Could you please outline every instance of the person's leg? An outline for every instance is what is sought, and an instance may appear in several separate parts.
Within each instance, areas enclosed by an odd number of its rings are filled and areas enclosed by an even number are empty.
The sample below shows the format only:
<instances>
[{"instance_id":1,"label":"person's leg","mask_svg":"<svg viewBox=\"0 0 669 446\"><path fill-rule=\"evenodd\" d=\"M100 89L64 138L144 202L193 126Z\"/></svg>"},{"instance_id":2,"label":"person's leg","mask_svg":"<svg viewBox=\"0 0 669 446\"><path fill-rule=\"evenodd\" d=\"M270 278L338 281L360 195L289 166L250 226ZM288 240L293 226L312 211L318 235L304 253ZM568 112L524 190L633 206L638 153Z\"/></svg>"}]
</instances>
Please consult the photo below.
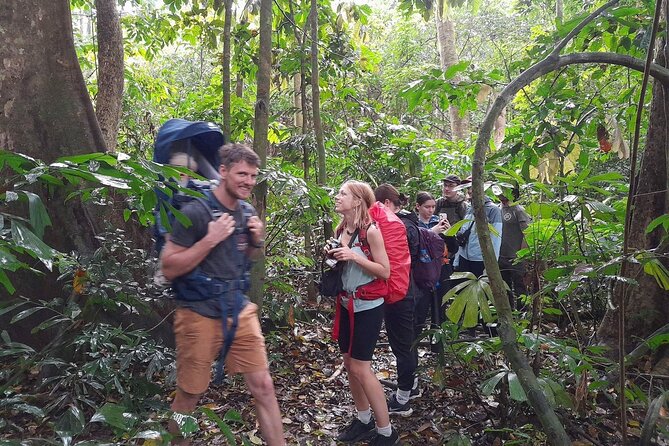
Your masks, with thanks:
<instances>
[{"instance_id":1,"label":"person's leg","mask_svg":"<svg viewBox=\"0 0 669 446\"><path fill-rule=\"evenodd\" d=\"M511 281L512 279L514 293L517 298L522 295L527 295L528 293L527 287L525 283L525 276L527 271L526 262L522 261L514 265L513 264L512 276ZM516 307L519 309L525 305L516 303Z\"/></svg>"},{"instance_id":2,"label":"person's leg","mask_svg":"<svg viewBox=\"0 0 669 446\"><path fill-rule=\"evenodd\" d=\"M433 290L422 289L418 288L414 300L414 335L417 340L423 331L427 328L427 324L426 320L432 303L432 296L435 291Z\"/></svg>"},{"instance_id":3,"label":"person's leg","mask_svg":"<svg viewBox=\"0 0 669 446\"><path fill-rule=\"evenodd\" d=\"M366 440L376 434L375 424L371 411L371 405L362 383L358 378L358 374L354 373L356 367L355 363L363 360L370 364L383 319L383 306L353 314L355 326L351 334L349 311L345 307L341 307L340 318L340 329L338 342L348 376L349 385L354 402L357 414L356 418L338 433L337 440L345 442L356 442ZM362 359L354 360L352 355Z\"/></svg>"},{"instance_id":4,"label":"person's leg","mask_svg":"<svg viewBox=\"0 0 669 446\"><path fill-rule=\"evenodd\" d=\"M286 445L283 430L281 416L272 379L268 370L244 373L244 378L249 390L254 397L257 415L262 433L265 440L269 446L281 446Z\"/></svg>"},{"instance_id":5,"label":"person's leg","mask_svg":"<svg viewBox=\"0 0 669 446\"><path fill-rule=\"evenodd\" d=\"M500 269L501 274L504 281L509 288L507 292L509 300L510 305L513 311L515 307L514 280L513 277L513 267L509 259L505 257L500 257L498 262Z\"/></svg>"},{"instance_id":6,"label":"person's leg","mask_svg":"<svg viewBox=\"0 0 669 446\"><path fill-rule=\"evenodd\" d=\"M445 312L448 306L442 302L445 295L454 285L453 281L450 279L453 272L453 266L449 263L443 265L441 271L439 282L439 286L435 293L432 305L432 324L439 327L445 320Z\"/></svg>"},{"instance_id":7,"label":"person's leg","mask_svg":"<svg viewBox=\"0 0 669 446\"><path fill-rule=\"evenodd\" d=\"M172 444L186 445L190 443L187 439L183 439L178 424L175 419L181 414L189 414L194 411L201 396L207 389L211 375L211 365L221 347L222 341L221 325L220 320L207 318L187 309L180 308L175 311L174 326L176 349L177 386L175 397L171 405L171 410L176 413L169 422L168 431L175 436Z\"/></svg>"},{"instance_id":8,"label":"person's leg","mask_svg":"<svg viewBox=\"0 0 669 446\"><path fill-rule=\"evenodd\" d=\"M350 378L354 378L350 381L355 381L364 396L367 406L372 408L377 426L383 427L389 426L390 422L387 404L384 391L381 384L371 368L371 361L364 361L350 358L347 370ZM356 408L361 409L356 399ZM363 399L359 394L358 398Z\"/></svg>"},{"instance_id":9,"label":"person's leg","mask_svg":"<svg viewBox=\"0 0 669 446\"><path fill-rule=\"evenodd\" d=\"M268 366L265 343L257 314L259 308L254 303L248 303L239 315L237 332L234 341L226 358L226 368L231 373L239 373L243 374L247 386L255 400L257 415L263 436L269 446L285 445L281 416Z\"/></svg>"},{"instance_id":10,"label":"person's leg","mask_svg":"<svg viewBox=\"0 0 669 446\"><path fill-rule=\"evenodd\" d=\"M404 299L393 304L385 305L385 318L386 330L392 352L396 356L398 378L397 381L399 390L410 392L413 385L415 372L417 365L415 352L412 348L414 339L413 320L414 290L410 289L408 295Z\"/></svg>"},{"instance_id":11,"label":"person's leg","mask_svg":"<svg viewBox=\"0 0 669 446\"><path fill-rule=\"evenodd\" d=\"M201 394L190 394L178 388L177 387L174 399L171 405L171 410L178 414L189 414L194 411L201 396ZM174 436L174 440L170 441L172 445L186 446L190 444L190 440L181 437L181 433L179 426L174 416L169 420L168 427L168 431Z\"/></svg>"}]
</instances>

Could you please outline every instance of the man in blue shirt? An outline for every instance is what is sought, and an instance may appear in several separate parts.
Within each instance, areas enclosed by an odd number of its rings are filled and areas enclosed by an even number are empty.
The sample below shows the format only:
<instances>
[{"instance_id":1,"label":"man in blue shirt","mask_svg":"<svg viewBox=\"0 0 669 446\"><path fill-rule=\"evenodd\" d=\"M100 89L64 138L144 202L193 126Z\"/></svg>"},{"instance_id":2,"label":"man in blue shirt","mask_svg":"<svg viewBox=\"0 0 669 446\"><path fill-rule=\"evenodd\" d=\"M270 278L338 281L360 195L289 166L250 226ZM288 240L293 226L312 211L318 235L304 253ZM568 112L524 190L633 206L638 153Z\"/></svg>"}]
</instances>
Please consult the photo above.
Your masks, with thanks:
<instances>
[{"instance_id":1,"label":"man in blue shirt","mask_svg":"<svg viewBox=\"0 0 669 446\"><path fill-rule=\"evenodd\" d=\"M454 267L456 272L462 272L466 271L471 272L477 276L482 275L485 268L484 265L482 252L474 221L473 207L470 206L464 219L469 221L462 226L458 232L458 239L469 231L466 244L460 247L456 255L454 262ZM497 234L491 232L491 236L496 258L499 258L500 251L503 222L500 208L494 204L490 198L486 196L484 199L484 206L487 221L495 230Z\"/></svg>"}]
</instances>

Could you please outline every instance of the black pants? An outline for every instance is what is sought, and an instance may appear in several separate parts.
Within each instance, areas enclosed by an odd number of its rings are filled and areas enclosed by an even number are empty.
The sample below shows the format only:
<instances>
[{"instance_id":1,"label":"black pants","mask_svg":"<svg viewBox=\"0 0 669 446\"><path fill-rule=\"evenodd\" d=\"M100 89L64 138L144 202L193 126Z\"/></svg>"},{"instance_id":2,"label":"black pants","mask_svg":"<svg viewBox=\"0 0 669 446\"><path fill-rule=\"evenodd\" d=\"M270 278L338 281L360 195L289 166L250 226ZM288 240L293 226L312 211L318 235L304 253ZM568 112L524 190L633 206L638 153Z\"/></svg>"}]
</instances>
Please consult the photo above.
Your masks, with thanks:
<instances>
[{"instance_id":1,"label":"black pants","mask_svg":"<svg viewBox=\"0 0 669 446\"><path fill-rule=\"evenodd\" d=\"M412 390L417 364L417 350L412 348L414 340L414 306L416 287L412 282L406 297L398 302L391 304L385 304L385 325L391 349L396 358L398 379L397 379L399 390Z\"/></svg>"},{"instance_id":2,"label":"black pants","mask_svg":"<svg viewBox=\"0 0 669 446\"><path fill-rule=\"evenodd\" d=\"M455 269L456 272L469 272L473 273L476 277L480 277L483 273L485 269L484 262L482 261L474 261L466 259L463 257L459 257L458 265Z\"/></svg>"},{"instance_id":3,"label":"black pants","mask_svg":"<svg viewBox=\"0 0 669 446\"><path fill-rule=\"evenodd\" d=\"M443 298L445 295L452 287L450 278L453 271L452 263L442 265L439 283L434 295L431 306L432 312L432 323L436 326L440 326L445 320L445 313L447 306L443 302Z\"/></svg>"},{"instance_id":4,"label":"black pants","mask_svg":"<svg viewBox=\"0 0 669 446\"><path fill-rule=\"evenodd\" d=\"M498 261L502 277L508 286L509 288L508 294L509 298L509 302L512 309L516 309L516 298L523 294L527 295L527 288L524 282L524 278L526 273L526 266L525 262L513 263L515 259L507 257L500 257Z\"/></svg>"}]
</instances>

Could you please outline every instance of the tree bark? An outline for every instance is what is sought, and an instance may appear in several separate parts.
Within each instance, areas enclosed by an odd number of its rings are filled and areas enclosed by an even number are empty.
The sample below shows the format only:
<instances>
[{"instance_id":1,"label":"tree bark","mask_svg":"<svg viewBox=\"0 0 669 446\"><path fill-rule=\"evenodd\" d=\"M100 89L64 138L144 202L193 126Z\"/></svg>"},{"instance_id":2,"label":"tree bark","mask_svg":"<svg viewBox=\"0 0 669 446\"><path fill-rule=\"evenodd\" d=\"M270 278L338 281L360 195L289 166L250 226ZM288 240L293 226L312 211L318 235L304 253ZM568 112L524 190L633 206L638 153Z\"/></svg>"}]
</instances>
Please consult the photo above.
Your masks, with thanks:
<instances>
[{"instance_id":1,"label":"tree bark","mask_svg":"<svg viewBox=\"0 0 669 446\"><path fill-rule=\"evenodd\" d=\"M6 0L0 3L0 59L3 65L0 74L0 128L0 147L51 162L60 156L104 150L105 144L77 59L73 41L69 2L65 0L55 0L47 2L36 0Z\"/></svg>"},{"instance_id":2,"label":"tree bark","mask_svg":"<svg viewBox=\"0 0 669 446\"><path fill-rule=\"evenodd\" d=\"M124 83L124 54L123 39L119 14L116 0L94 0L97 13L98 69L98 90L96 98L96 114L106 145L107 150L112 152L116 149L118 131L121 118Z\"/></svg>"},{"instance_id":3,"label":"tree bark","mask_svg":"<svg viewBox=\"0 0 669 446\"><path fill-rule=\"evenodd\" d=\"M454 22L444 15L444 0L439 0L436 4L436 12L435 17L437 32L437 39L440 58L441 69L445 71L450 67L458 63L458 58L455 43L455 33ZM456 107L450 104L449 112L451 131L451 139L454 141L466 139L469 135L469 119L467 114L460 116L460 110ZM453 77L453 82L457 83L461 80L460 76Z\"/></svg>"},{"instance_id":4,"label":"tree bark","mask_svg":"<svg viewBox=\"0 0 669 446\"><path fill-rule=\"evenodd\" d=\"M223 45L222 66L223 112L223 132L227 141L230 141L231 131L231 33L232 11L232 0L225 0L224 3L225 14L224 19Z\"/></svg>"},{"instance_id":5,"label":"tree bark","mask_svg":"<svg viewBox=\"0 0 669 446\"><path fill-rule=\"evenodd\" d=\"M260 11L260 26L259 65L257 75L257 96L255 106L254 135L253 147L261 160L261 169L266 167L269 142L268 137L270 102L271 69L272 55L272 0L261 0ZM265 261L264 257L253 266L251 281L253 285L250 291L250 297L255 303L262 304L262 291L264 279ZM265 221L266 211L267 183L263 181L256 186L254 198L256 209L261 220Z\"/></svg>"},{"instance_id":6,"label":"tree bark","mask_svg":"<svg viewBox=\"0 0 669 446\"><path fill-rule=\"evenodd\" d=\"M632 211L629 238L630 251L656 249L655 254L665 266L669 268L669 263L666 259L669 252L667 245L662 243L662 229L657 229L646 235L645 229L651 221L669 211L666 200L667 176L668 142L666 138L669 131L666 112L669 107L669 101L666 95L666 87L656 81L653 89L648 132L639 170L635 196L630 204ZM614 290L614 301L618 302L620 298L624 296L626 304L625 318L626 322L625 342L626 350L634 348L638 342L669 321L669 308L666 304L668 292L659 287L654 277L643 272L643 266L637 263L627 262L624 275L637 281L638 285L617 284ZM610 347L614 353L618 351L618 308L608 310L597 332L599 341ZM665 64L664 57L657 58L658 64Z\"/></svg>"}]
</instances>

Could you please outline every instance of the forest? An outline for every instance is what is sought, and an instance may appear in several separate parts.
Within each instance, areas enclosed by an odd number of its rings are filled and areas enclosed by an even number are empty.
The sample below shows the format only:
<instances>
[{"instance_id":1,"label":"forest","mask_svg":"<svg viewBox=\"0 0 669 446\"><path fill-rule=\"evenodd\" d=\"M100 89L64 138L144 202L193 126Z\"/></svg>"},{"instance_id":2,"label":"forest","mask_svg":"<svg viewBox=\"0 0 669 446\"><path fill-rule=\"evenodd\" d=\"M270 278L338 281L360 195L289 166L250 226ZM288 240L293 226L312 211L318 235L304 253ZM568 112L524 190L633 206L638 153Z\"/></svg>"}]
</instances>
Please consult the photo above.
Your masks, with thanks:
<instances>
[{"instance_id":1,"label":"forest","mask_svg":"<svg viewBox=\"0 0 669 446\"><path fill-rule=\"evenodd\" d=\"M420 190L440 199L450 174L459 178L458 193L468 197L485 273L454 276L461 281L433 306L437 321L415 339L418 395L405 416L389 413L393 431L403 445L668 445L669 439L669 245L669 2L658 0L40 0L0 1L0 297L0 445L186 444L268 445L260 399L247 378L232 374L209 386L192 413L179 414L169 405L178 399L173 291L157 281L156 225L174 215L174 224L187 229L192 222L164 197L199 195L177 184L184 176L204 180L202 172L159 158L157 138L170 118L202 123L222 141L246 144L257 155L260 171L249 200L265 228L261 240L253 232L249 243L261 251L250 270L248 297L257 307L286 445L336 445L342 428L360 411L350 393L350 363L345 364L332 329L338 302L319 293L324 247L342 218L341 196L346 180L364 181L374 189L387 182L409 198L405 210L413 211ZM497 232L485 213L503 199L519 204L530 217L516 261L528 266L522 277L525 291L510 302L498 259ZM400 393L398 361L386 326L377 343L370 366L388 398ZM447 238L465 230L465 219L444 232Z\"/></svg>"}]
</instances>

